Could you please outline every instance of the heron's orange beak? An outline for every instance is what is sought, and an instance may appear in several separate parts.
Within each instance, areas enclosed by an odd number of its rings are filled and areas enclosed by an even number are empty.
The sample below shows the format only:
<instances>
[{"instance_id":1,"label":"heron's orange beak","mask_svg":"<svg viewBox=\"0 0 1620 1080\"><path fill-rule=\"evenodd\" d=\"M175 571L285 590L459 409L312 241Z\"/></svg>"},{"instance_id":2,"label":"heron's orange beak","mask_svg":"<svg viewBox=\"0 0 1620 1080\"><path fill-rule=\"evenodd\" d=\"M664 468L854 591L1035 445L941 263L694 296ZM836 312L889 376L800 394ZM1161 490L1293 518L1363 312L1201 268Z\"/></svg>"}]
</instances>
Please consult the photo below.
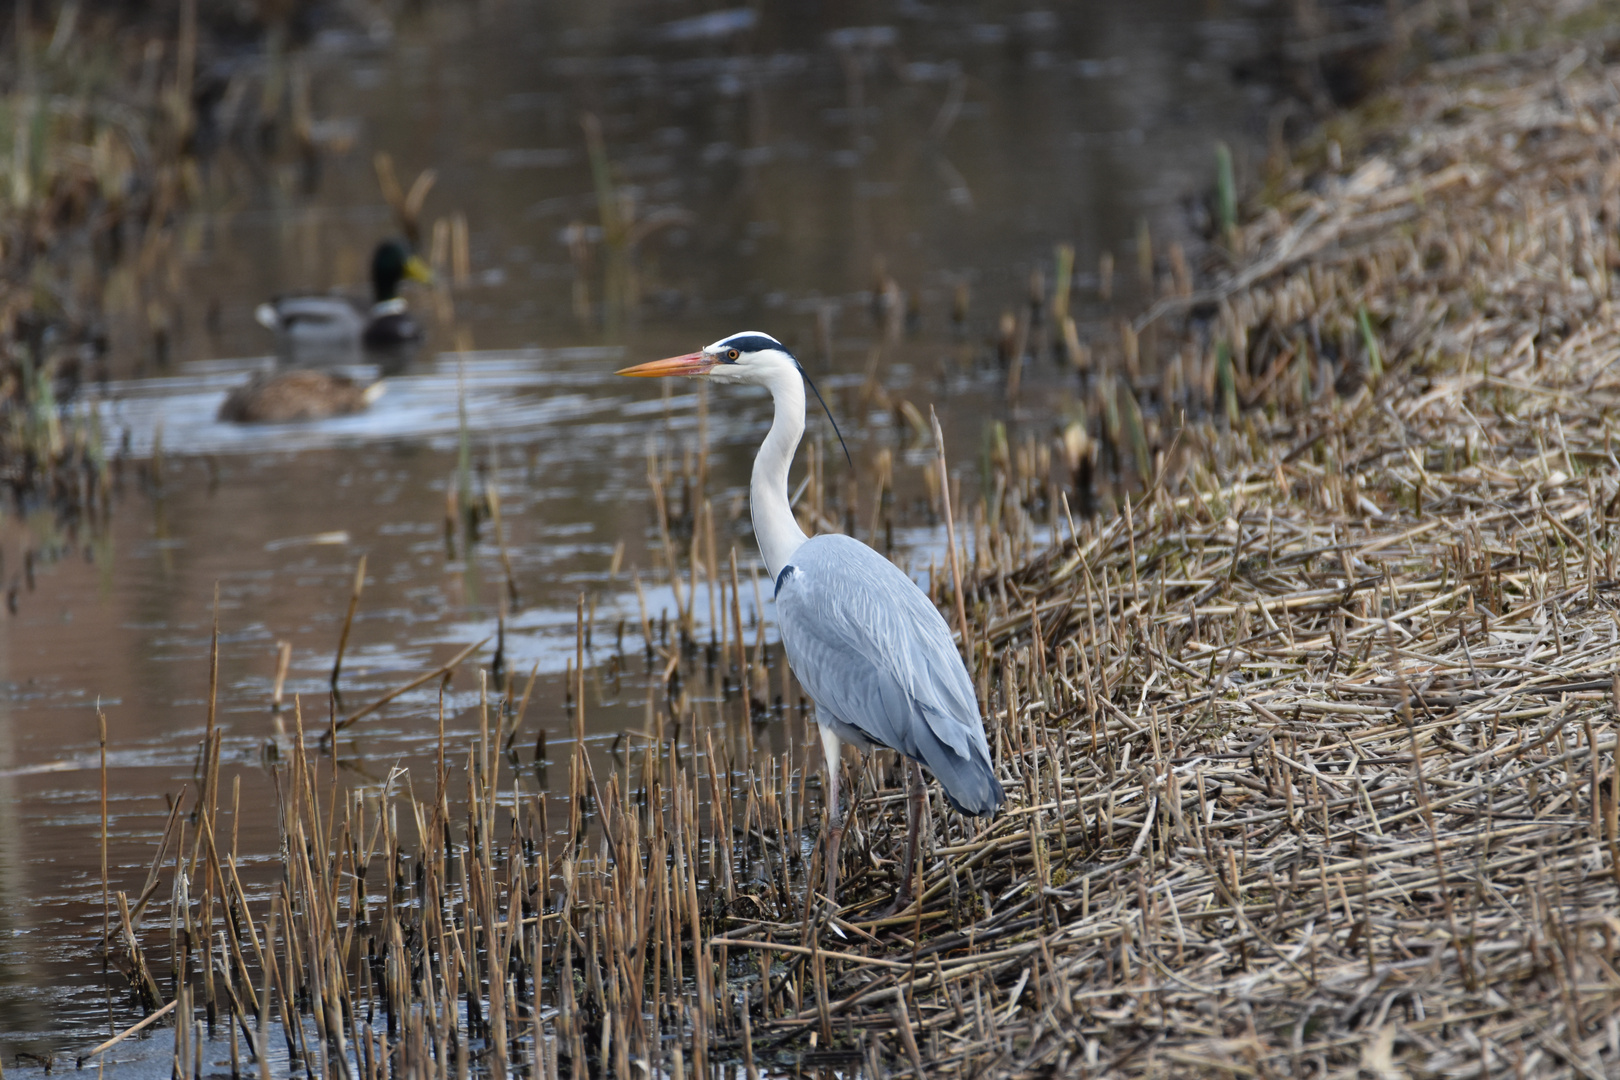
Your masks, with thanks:
<instances>
[{"instance_id":1,"label":"heron's orange beak","mask_svg":"<svg viewBox=\"0 0 1620 1080\"><path fill-rule=\"evenodd\" d=\"M619 375L634 377L696 376L705 375L719 363L715 358L703 352L697 352L627 367L615 373Z\"/></svg>"}]
</instances>

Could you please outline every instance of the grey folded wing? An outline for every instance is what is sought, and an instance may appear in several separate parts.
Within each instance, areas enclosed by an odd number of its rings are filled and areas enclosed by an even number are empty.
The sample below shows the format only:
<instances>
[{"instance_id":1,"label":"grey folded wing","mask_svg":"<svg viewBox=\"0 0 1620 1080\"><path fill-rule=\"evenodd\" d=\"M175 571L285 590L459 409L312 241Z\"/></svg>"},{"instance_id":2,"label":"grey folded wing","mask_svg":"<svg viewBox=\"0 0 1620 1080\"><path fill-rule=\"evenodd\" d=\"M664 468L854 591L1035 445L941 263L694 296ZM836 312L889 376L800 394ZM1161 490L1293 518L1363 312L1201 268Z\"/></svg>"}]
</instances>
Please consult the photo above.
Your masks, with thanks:
<instances>
[{"instance_id":1,"label":"grey folded wing","mask_svg":"<svg viewBox=\"0 0 1620 1080\"><path fill-rule=\"evenodd\" d=\"M778 576L776 599L778 624L792 669L821 711L861 732L869 741L895 749L923 763L939 780L950 802L963 813L986 814L1000 805L1005 796L995 776L973 687L943 618L921 590L898 568L867 546L846 536L826 535L805 542Z\"/></svg>"}]
</instances>

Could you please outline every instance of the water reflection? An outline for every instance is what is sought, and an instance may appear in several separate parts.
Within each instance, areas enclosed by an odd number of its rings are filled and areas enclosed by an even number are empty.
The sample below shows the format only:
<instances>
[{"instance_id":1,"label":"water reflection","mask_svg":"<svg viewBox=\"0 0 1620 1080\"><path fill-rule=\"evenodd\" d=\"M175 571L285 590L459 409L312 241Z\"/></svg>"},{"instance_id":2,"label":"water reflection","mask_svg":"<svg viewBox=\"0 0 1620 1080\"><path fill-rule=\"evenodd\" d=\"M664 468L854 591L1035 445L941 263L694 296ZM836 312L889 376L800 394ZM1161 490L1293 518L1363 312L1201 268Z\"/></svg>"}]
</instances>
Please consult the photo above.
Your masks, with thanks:
<instances>
[{"instance_id":1,"label":"water reflection","mask_svg":"<svg viewBox=\"0 0 1620 1080\"><path fill-rule=\"evenodd\" d=\"M189 339L191 355L252 352L264 345L248 318L255 302L287 289L363 284L371 245L390 227L371 166L371 151L388 151L405 175L431 165L438 175L423 212L424 250L448 265L455 213L470 223L470 265L453 297L454 317L435 326L442 349L458 329L490 348L585 337L606 326L700 322L708 339L748 322L811 344L818 314L845 347L875 330L864 310L892 277L916 311L913 331L942 331L956 282L972 282L974 323L987 333L1004 306L1022 301L1030 270L1048 263L1053 242L1075 243L1080 294L1093 296L1102 252L1129 268L1143 217L1162 257L1170 242L1201 247L1200 214L1186 211L1212 183L1215 142L1238 146L1239 174L1254 175L1255 103L1269 91L1234 79L1234 68L1264 58L1280 19L1231 3L1079 4L1041 13L1000 5L855 5L834 9L738 9L664 23L660 4L548 5L508 2L428 7L383 56L326 53L310 58L311 106L317 117L351 118L360 134L347 154L325 161L315 200L282 198L216 219L190 312L219 303L218 334ZM215 168L223 188L245 164L225 151ZM1136 288L1136 274L1121 274L1120 296Z\"/></svg>"}]
</instances>

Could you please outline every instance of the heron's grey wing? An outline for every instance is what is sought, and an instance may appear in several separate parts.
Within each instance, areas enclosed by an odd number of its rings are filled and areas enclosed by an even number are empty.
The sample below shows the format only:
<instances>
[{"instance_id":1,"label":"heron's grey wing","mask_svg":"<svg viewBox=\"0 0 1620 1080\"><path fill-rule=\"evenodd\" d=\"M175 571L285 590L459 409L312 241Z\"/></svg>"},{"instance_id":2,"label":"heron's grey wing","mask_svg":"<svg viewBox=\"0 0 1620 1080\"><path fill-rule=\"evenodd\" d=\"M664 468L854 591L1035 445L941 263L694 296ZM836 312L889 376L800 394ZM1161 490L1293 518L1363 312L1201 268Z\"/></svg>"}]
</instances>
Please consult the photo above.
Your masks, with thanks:
<instances>
[{"instance_id":1,"label":"heron's grey wing","mask_svg":"<svg viewBox=\"0 0 1620 1080\"><path fill-rule=\"evenodd\" d=\"M954 805L968 813L986 813L1004 798L990 763L988 745L973 688L943 618L919 588L894 565L867 546L845 536L827 534L802 544L778 578L776 598L778 622L790 664L818 707L865 733L871 741L896 749L923 762L938 777Z\"/></svg>"}]
</instances>

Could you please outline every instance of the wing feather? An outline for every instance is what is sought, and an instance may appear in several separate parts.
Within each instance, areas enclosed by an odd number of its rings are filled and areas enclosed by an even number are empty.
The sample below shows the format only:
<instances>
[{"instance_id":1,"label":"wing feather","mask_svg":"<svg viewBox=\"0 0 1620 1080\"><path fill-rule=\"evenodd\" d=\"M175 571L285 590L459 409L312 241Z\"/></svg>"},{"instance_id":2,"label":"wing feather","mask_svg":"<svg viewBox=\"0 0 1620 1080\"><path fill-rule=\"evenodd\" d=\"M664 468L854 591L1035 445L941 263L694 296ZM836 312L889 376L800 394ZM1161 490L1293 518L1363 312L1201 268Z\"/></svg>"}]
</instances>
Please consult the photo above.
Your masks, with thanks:
<instances>
[{"instance_id":1,"label":"wing feather","mask_svg":"<svg viewBox=\"0 0 1620 1080\"><path fill-rule=\"evenodd\" d=\"M825 534L802 544L777 581L777 617L790 665L819 708L865 734L868 739L922 761L940 779L953 803L969 812L984 813L998 805L1003 797L990 764L989 750L973 687L942 615L907 575L872 549L847 536Z\"/></svg>"}]
</instances>

